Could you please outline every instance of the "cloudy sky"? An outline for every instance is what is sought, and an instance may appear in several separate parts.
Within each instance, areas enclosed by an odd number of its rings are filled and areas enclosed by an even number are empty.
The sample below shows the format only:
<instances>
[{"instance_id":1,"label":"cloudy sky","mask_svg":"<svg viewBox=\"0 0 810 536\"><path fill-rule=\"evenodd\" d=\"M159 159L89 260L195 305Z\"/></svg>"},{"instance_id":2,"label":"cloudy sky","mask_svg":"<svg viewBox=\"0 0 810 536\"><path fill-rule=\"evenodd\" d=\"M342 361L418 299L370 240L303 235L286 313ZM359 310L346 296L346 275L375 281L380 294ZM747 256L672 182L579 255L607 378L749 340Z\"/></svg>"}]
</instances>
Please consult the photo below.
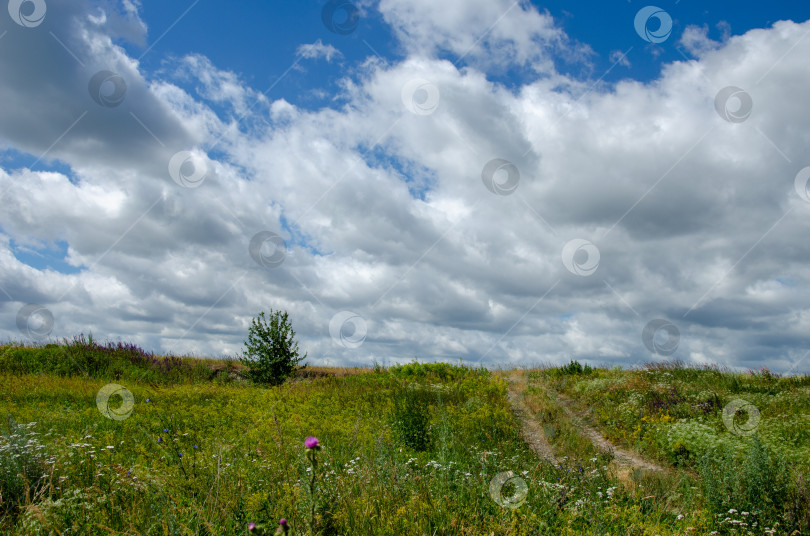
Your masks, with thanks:
<instances>
[{"instance_id":1,"label":"cloudy sky","mask_svg":"<svg viewBox=\"0 0 810 536\"><path fill-rule=\"evenodd\" d=\"M310 364L360 365L436 359L499 366L527 366L578 359L597 365L631 365L667 359L787 372L810 372L810 105L810 3L775 0L743 12L737 2L588 2L487 0L217 1L10 0L0 24L0 337L18 341L44 341L90 332L98 339L134 341L155 352L216 356L238 354L251 320L260 310L286 309Z\"/></svg>"}]
</instances>

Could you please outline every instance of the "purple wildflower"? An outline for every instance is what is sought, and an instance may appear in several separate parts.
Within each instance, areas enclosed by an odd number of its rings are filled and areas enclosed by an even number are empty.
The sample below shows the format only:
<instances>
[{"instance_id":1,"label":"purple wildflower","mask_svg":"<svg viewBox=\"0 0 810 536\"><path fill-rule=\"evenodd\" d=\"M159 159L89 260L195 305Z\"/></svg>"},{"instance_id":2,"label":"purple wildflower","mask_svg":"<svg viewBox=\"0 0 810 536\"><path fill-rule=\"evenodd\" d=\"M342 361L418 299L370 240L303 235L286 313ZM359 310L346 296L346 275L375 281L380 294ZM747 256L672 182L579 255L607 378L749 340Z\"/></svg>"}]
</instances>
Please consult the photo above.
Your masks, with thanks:
<instances>
[{"instance_id":1,"label":"purple wildflower","mask_svg":"<svg viewBox=\"0 0 810 536\"><path fill-rule=\"evenodd\" d=\"M308 449L318 449L319 447L319 440L314 436L310 436L306 438L305 443L305 447Z\"/></svg>"}]
</instances>

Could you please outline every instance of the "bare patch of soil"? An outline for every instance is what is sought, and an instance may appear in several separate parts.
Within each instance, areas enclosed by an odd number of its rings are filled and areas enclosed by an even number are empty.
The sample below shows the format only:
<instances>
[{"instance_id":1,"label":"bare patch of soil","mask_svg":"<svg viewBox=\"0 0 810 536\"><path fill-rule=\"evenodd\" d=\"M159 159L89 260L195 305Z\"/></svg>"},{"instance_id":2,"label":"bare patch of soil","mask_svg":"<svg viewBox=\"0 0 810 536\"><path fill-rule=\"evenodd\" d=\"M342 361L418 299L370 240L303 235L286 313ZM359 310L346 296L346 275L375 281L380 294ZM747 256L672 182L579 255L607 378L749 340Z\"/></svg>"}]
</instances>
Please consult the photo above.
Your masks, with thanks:
<instances>
[{"instance_id":1,"label":"bare patch of soil","mask_svg":"<svg viewBox=\"0 0 810 536\"><path fill-rule=\"evenodd\" d=\"M635 469L643 469L655 471L664 471L664 468L653 462L645 459L635 452L618 446L614 444L602 435L597 429L585 422L584 418L586 411L575 412L569 407L573 404L573 400L560 393L556 393L557 399L561 408L582 434L590 440L596 448L604 452L612 453L615 462L619 465L629 466Z\"/></svg>"},{"instance_id":2,"label":"bare patch of soil","mask_svg":"<svg viewBox=\"0 0 810 536\"><path fill-rule=\"evenodd\" d=\"M518 417L521 423L521 433L524 439L538 457L546 459L556 466L557 462L554 452L545 435L543 428L534 418L524 399L527 387L524 375L517 373L511 374L508 378L508 398L514 411Z\"/></svg>"}]
</instances>

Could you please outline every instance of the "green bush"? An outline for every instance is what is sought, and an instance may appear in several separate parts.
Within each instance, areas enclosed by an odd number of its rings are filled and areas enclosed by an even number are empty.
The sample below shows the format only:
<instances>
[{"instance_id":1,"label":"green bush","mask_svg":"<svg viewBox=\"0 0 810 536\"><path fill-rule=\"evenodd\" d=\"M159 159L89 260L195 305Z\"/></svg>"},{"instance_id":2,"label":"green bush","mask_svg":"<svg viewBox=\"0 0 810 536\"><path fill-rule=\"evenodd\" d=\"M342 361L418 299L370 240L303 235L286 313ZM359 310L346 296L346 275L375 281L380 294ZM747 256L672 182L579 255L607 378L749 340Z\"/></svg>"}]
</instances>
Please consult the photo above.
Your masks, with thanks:
<instances>
[{"instance_id":1,"label":"green bush","mask_svg":"<svg viewBox=\"0 0 810 536\"><path fill-rule=\"evenodd\" d=\"M453 365L445 362L425 363L419 363L415 361L410 363L402 365L396 365L390 368L389 372L396 377L411 380L431 380L444 382L458 380L471 375L477 375L483 377L488 377L489 373L486 369L482 368L475 369L471 367L460 365Z\"/></svg>"},{"instance_id":2,"label":"green bush","mask_svg":"<svg viewBox=\"0 0 810 536\"><path fill-rule=\"evenodd\" d=\"M271 308L268 321L263 310L253 321L249 329L248 340L244 342L246 350L240 361L249 367L249 376L254 382L263 384L276 385L283 383L293 371L306 365L299 367L299 363L307 356L299 356L298 344L294 339L295 333L288 318L287 311L274 311Z\"/></svg>"},{"instance_id":3,"label":"green bush","mask_svg":"<svg viewBox=\"0 0 810 536\"><path fill-rule=\"evenodd\" d=\"M548 370L552 375L557 376L592 374L593 368L586 364L584 366L576 360L571 360L569 364Z\"/></svg>"},{"instance_id":4,"label":"green bush","mask_svg":"<svg viewBox=\"0 0 810 536\"><path fill-rule=\"evenodd\" d=\"M772 524L782 519L791 489L791 478L789 466L783 458L772 454L760 440L758 436L754 436L745 454L740 458L731 447L725 446L717 451L705 453L699 462L699 472L702 478L705 499L710 510L717 514L724 515L733 510L751 513L751 521L757 521L763 526Z\"/></svg>"},{"instance_id":5,"label":"green bush","mask_svg":"<svg viewBox=\"0 0 810 536\"><path fill-rule=\"evenodd\" d=\"M400 443L416 451L424 451L429 449L432 442L430 426L431 414L430 407L435 397L429 388L415 383L395 390L393 394L393 410L391 418L391 427L396 437Z\"/></svg>"}]
</instances>

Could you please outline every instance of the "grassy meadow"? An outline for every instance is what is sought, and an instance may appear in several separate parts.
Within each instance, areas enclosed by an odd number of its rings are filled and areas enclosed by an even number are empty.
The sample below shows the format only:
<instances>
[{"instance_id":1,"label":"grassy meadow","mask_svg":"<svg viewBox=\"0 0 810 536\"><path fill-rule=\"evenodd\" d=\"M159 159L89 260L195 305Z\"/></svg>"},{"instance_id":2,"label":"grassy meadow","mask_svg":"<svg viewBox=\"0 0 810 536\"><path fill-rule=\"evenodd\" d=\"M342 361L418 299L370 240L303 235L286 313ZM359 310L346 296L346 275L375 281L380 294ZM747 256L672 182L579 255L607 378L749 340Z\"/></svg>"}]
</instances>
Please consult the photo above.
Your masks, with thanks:
<instances>
[{"instance_id":1,"label":"grassy meadow","mask_svg":"<svg viewBox=\"0 0 810 536\"><path fill-rule=\"evenodd\" d=\"M53 534L202 535L275 533L284 518L289 534L460 535L544 535L807 534L810 530L810 494L806 481L810 435L807 427L810 378L778 378L764 372L744 375L674 366L629 371L564 367L529 370L497 371L438 363L355 369L305 368L279 387L262 387L242 379L238 363L151 355L132 345L99 343L80 338L57 345L30 347L12 344L0 348L0 533L15 535ZM629 447L665 466L665 472L618 467L611 454L594 447L562 409L564 402L618 445ZM506 397L513 381L554 449L557 463L537 457L522 438L520 422ZM759 423L752 433L742 411L731 415L731 431L723 421L723 407L740 398L759 408ZM319 450L304 448L308 436L318 437Z\"/></svg>"}]
</instances>

